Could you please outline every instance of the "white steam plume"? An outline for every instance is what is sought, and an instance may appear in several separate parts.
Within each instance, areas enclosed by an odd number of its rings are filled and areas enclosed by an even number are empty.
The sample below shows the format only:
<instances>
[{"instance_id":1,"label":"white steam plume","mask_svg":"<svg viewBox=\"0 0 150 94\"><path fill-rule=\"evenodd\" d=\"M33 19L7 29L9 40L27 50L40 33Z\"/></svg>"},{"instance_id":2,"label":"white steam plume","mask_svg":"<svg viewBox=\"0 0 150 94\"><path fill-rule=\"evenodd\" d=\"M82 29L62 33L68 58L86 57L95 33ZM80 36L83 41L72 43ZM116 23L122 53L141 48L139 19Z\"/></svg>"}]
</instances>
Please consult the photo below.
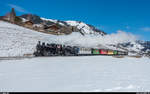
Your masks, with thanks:
<instances>
[{"instance_id":1,"label":"white steam plume","mask_svg":"<svg viewBox=\"0 0 150 94\"><path fill-rule=\"evenodd\" d=\"M120 30L118 31L117 32L117 33L110 34L103 36L87 35L83 36L80 34L76 32L73 33L69 35L65 35L57 36L56 38L56 35L53 39L51 36L50 42L58 43L63 44L73 45L76 46L78 45L86 47L98 47L96 46L100 45L115 44L127 42L132 42L136 40L137 40L138 37L130 33L128 33Z\"/></svg>"}]
</instances>

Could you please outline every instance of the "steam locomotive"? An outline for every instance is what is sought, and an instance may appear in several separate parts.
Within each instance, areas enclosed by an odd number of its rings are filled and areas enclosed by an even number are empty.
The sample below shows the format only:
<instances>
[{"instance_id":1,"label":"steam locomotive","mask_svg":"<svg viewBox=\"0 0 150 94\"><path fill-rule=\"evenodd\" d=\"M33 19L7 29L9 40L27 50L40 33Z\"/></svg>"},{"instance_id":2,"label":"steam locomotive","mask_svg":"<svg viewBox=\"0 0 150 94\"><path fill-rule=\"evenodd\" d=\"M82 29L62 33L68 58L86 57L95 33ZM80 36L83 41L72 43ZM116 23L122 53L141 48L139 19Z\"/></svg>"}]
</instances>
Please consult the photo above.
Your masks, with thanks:
<instances>
[{"instance_id":1,"label":"steam locomotive","mask_svg":"<svg viewBox=\"0 0 150 94\"><path fill-rule=\"evenodd\" d=\"M128 52L122 51L113 50L107 49L102 49L88 48L73 46L69 46L58 44L53 43L51 44L45 44L45 42L42 43L39 41L36 47L36 51L34 53L35 56L84 56L99 55L128 55Z\"/></svg>"}]
</instances>

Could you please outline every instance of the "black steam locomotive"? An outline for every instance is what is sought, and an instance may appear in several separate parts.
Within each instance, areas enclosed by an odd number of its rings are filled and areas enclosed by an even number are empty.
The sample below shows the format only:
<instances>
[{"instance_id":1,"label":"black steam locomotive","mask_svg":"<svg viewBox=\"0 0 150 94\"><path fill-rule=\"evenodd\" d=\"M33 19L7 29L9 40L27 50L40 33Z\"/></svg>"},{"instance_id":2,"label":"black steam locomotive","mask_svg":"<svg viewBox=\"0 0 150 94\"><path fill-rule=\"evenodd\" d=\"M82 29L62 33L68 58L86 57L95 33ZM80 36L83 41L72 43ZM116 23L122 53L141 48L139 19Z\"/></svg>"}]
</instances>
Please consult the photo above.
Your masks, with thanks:
<instances>
[{"instance_id":1,"label":"black steam locomotive","mask_svg":"<svg viewBox=\"0 0 150 94\"><path fill-rule=\"evenodd\" d=\"M53 44L47 44L49 43L45 44L44 41L41 45L40 40L36 47L36 52L34 52L34 55L37 56L67 56L74 55L78 55L78 49L79 51L78 47L74 46L74 47L62 45L61 44L57 44L51 43Z\"/></svg>"},{"instance_id":2,"label":"black steam locomotive","mask_svg":"<svg viewBox=\"0 0 150 94\"><path fill-rule=\"evenodd\" d=\"M49 43L45 44L43 41L42 45L40 41L39 41L36 47L36 51L34 53L35 56L83 56L98 55L128 55L128 52L120 51L113 50L107 49L102 49L86 48L74 46L67 46L59 44L51 43L53 44L47 44Z\"/></svg>"}]
</instances>

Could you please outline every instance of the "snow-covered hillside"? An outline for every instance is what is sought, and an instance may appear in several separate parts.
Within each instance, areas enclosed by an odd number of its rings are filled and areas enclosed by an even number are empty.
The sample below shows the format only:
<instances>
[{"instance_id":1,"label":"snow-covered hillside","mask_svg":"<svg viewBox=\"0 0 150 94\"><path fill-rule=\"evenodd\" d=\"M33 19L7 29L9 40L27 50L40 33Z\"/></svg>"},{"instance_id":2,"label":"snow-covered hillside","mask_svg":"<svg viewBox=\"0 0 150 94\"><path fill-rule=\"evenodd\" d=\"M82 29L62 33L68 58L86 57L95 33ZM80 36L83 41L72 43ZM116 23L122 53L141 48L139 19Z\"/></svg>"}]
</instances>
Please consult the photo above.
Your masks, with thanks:
<instances>
[{"instance_id":1,"label":"snow-covered hillside","mask_svg":"<svg viewBox=\"0 0 150 94\"><path fill-rule=\"evenodd\" d=\"M83 33L81 34L87 35L91 34L92 35L102 35L102 36L106 34L105 32L104 34L104 32L97 29L93 26L91 26L83 22L75 21L62 21L50 19L43 18L41 17L42 20L49 21L55 23L57 23L63 26L67 25L77 27L80 31L81 32Z\"/></svg>"},{"instance_id":2,"label":"snow-covered hillside","mask_svg":"<svg viewBox=\"0 0 150 94\"><path fill-rule=\"evenodd\" d=\"M121 58L117 58L102 56L87 56L83 57L50 57L34 58L30 59L14 60L0 60L0 91L3 92L53 92L51 91L59 92L63 91L90 92L105 92L126 91L130 92L128 91L140 92L144 91L146 92L150 91L150 67L149 69L150 63L150 59L148 58L127 58L129 57Z\"/></svg>"},{"instance_id":3,"label":"snow-covered hillside","mask_svg":"<svg viewBox=\"0 0 150 94\"><path fill-rule=\"evenodd\" d=\"M65 21L68 25L75 26L79 29L80 29L83 34L88 34L101 35L105 35L104 32L99 32L101 31L97 32L92 29L94 28L92 28L86 24L82 22L74 21Z\"/></svg>"},{"instance_id":4,"label":"snow-covered hillside","mask_svg":"<svg viewBox=\"0 0 150 94\"><path fill-rule=\"evenodd\" d=\"M50 21L56 23L57 23L57 20L49 19L41 17L42 20Z\"/></svg>"},{"instance_id":5,"label":"snow-covered hillside","mask_svg":"<svg viewBox=\"0 0 150 94\"><path fill-rule=\"evenodd\" d=\"M24 28L16 25L11 24L6 22L0 21L0 54L1 52L0 57L13 56L23 56L25 54L32 54L34 51L36 45L39 39L40 40L45 40L45 42L48 38L48 35L43 33L36 32L29 29Z\"/></svg>"},{"instance_id":6,"label":"snow-covered hillside","mask_svg":"<svg viewBox=\"0 0 150 94\"><path fill-rule=\"evenodd\" d=\"M136 52L136 50L140 51L142 47L134 42L136 39L135 35L129 34L121 31L117 32L119 33L102 36L87 35L83 36L77 32L75 32L69 35L60 35L60 36L48 34L43 33L35 31L16 25L1 21L0 22L0 57L15 56L22 56L25 54L31 54L34 52L37 42L39 41L51 43L57 43L62 44L75 46L92 47L106 48L118 50L119 48L113 47L108 45L112 44L115 45L119 43L124 43L128 42L135 43L134 45L133 47L127 47L127 49L135 50Z\"/></svg>"}]
</instances>

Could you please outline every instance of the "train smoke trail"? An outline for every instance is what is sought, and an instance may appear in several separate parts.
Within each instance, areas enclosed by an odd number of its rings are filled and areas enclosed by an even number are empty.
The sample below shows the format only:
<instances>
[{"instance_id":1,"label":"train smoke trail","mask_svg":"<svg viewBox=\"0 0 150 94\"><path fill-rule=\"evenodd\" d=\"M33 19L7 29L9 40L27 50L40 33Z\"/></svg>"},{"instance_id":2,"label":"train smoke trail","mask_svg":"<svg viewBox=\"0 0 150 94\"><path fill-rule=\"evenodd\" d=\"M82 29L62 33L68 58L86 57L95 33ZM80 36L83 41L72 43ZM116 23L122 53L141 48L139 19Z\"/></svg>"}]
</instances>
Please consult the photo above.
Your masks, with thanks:
<instances>
[{"instance_id":1,"label":"train smoke trail","mask_svg":"<svg viewBox=\"0 0 150 94\"><path fill-rule=\"evenodd\" d=\"M69 35L55 36L55 40L54 38L53 41L50 42L53 42L55 41L55 43L65 44L72 45L78 45L88 47L96 47L98 45L116 44L120 43L131 42L136 41L138 38L138 36L134 35L133 34L122 31L118 30L120 31L117 31L117 33L110 34L103 36L91 35L87 35L83 36L80 34L76 32L73 33Z\"/></svg>"}]
</instances>

